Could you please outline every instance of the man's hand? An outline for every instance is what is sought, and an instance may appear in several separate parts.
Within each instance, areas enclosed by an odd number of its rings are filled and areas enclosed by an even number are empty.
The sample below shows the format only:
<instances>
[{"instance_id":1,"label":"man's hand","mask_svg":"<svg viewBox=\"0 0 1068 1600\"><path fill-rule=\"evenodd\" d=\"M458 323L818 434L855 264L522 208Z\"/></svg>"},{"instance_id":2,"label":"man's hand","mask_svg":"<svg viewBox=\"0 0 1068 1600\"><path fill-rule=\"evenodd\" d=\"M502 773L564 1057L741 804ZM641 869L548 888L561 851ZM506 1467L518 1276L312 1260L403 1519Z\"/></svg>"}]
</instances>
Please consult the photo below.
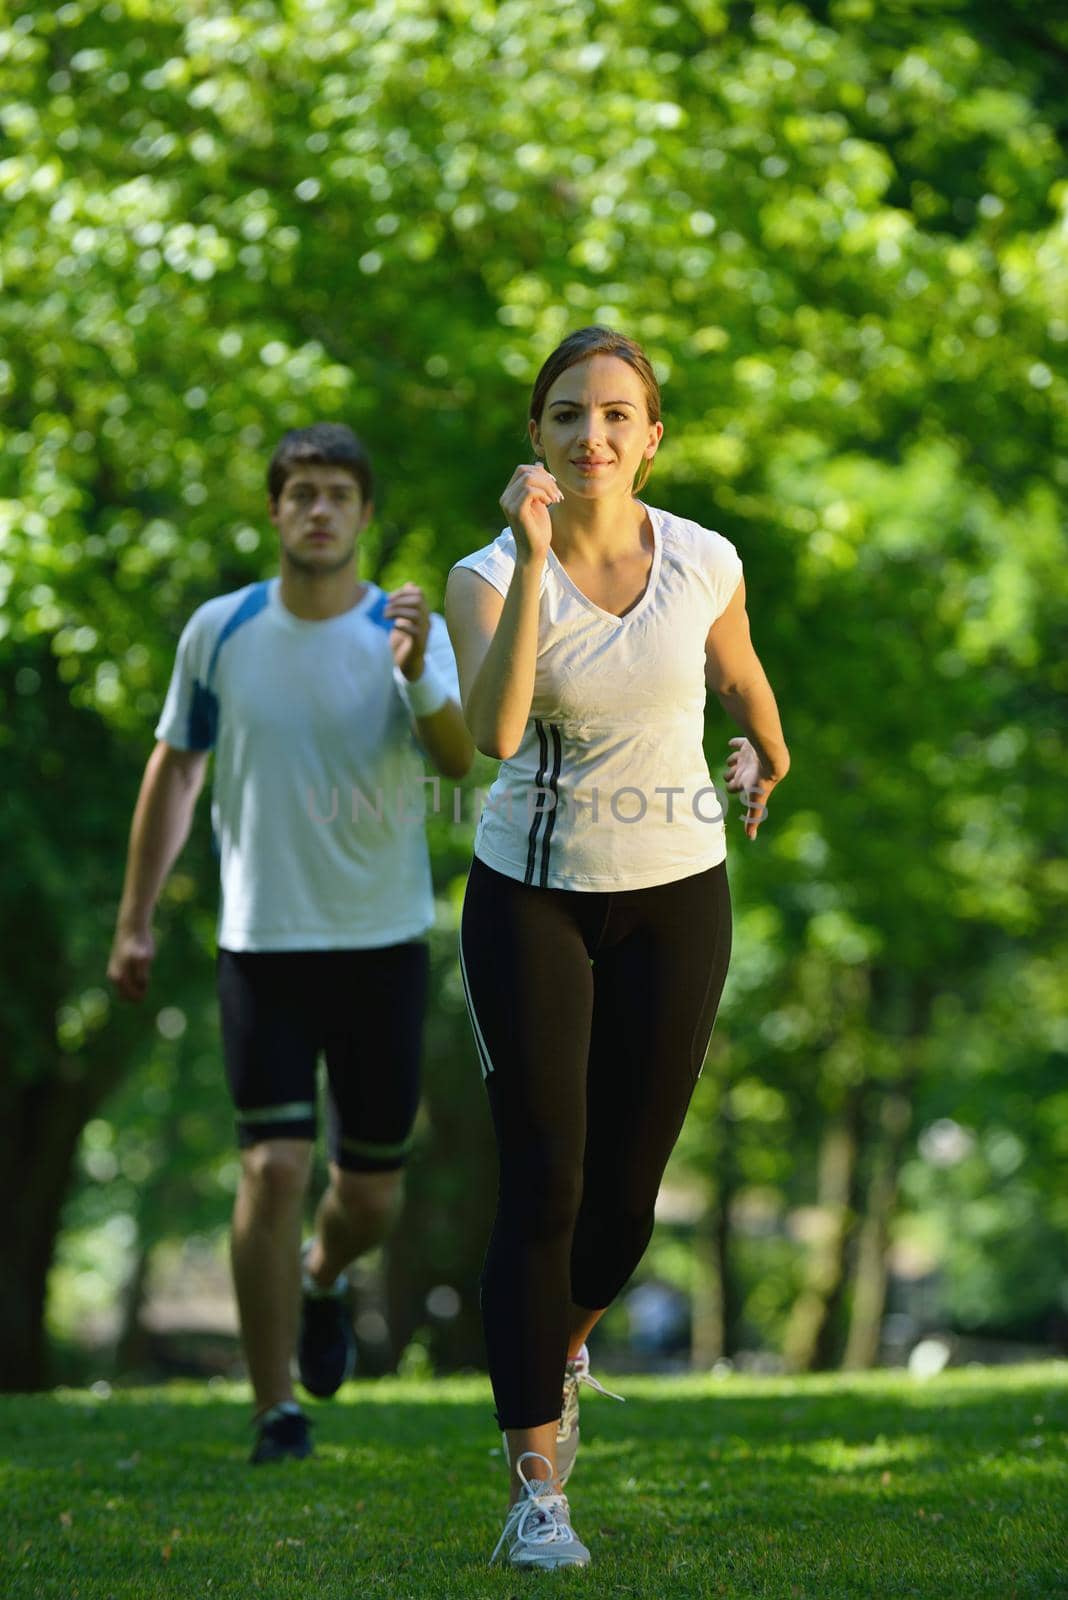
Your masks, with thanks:
<instances>
[{"instance_id":1,"label":"man's hand","mask_svg":"<svg viewBox=\"0 0 1068 1600\"><path fill-rule=\"evenodd\" d=\"M423 591L414 583L407 583L390 595L382 615L394 623L389 638L395 664L410 682L416 682L422 676L430 625L430 614Z\"/></svg>"},{"instance_id":2,"label":"man's hand","mask_svg":"<svg viewBox=\"0 0 1068 1600\"><path fill-rule=\"evenodd\" d=\"M755 749L747 738L735 737L728 740L732 749L726 764L727 787L729 791L743 794L746 805L745 830L749 840L755 839L759 828L768 816L766 801L780 779L767 772L762 765Z\"/></svg>"},{"instance_id":3,"label":"man's hand","mask_svg":"<svg viewBox=\"0 0 1068 1600\"><path fill-rule=\"evenodd\" d=\"M136 933L117 929L108 962L107 975L121 999L137 1002L142 1000L147 992L151 967L155 954L155 941L150 933Z\"/></svg>"}]
</instances>

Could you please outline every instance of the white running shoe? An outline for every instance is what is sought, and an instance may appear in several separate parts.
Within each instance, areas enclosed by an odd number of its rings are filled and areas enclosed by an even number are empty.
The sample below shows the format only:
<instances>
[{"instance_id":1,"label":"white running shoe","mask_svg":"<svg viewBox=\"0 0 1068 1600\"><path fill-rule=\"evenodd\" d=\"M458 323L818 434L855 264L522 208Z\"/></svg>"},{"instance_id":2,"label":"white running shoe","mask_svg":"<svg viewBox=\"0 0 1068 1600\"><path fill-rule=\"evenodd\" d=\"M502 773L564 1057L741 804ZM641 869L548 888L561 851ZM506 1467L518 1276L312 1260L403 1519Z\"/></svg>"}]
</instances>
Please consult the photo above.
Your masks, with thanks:
<instances>
[{"instance_id":1,"label":"white running shoe","mask_svg":"<svg viewBox=\"0 0 1068 1600\"><path fill-rule=\"evenodd\" d=\"M557 1433L557 1457L558 1477L561 1487L565 1485L574 1466L579 1444L579 1388L584 1384L601 1394L624 1403L624 1398L607 1389L590 1375L588 1350L585 1343L574 1358L568 1360L565 1367L561 1415Z\"/></svg>"},{"instance_id":2,"label":"white running shoe","mask_svg":"<svg viewBox=\"0 0 1068 1600\"><path fill-rule=\"evenodd\" d=\"M588 1566L591 1555L572 1530L567 1497L555 1491L551 1463L538 1453L528 1451L519 1456L517 1470L523 1486L520 1497L509 1510L502 1533L490 1559L491 1565L507 1543L507 1562L515 1568L550 1570L566 1566ZM542 1461L550 1475L540 1479L526 1477L522 1465L528 1459Z\"/></svg>"}]
</instances>

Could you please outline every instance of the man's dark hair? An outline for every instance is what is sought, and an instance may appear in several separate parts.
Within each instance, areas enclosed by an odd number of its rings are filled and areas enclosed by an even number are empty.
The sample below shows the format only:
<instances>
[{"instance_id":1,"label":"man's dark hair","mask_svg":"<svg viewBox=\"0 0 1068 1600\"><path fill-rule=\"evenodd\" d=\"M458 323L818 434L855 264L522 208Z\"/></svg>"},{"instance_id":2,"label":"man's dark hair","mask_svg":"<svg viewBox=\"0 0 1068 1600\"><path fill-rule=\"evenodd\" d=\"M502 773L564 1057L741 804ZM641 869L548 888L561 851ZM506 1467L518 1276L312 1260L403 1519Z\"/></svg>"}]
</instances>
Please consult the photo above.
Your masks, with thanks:
<instances>
[{"instance_id":1,"label":"man's dark hair","mask_svg":"<svg viewBox=\"0 0 1068 1600\"><path fill-rule=\"evenodd\" d=\"M370 459L362 443L347 425L334 423L317 423L307 427L288 431L277 445L268 467L267 480L268 493L273 503L278 501L288 477L300 465L322 465L337 466L348 470L357 481L365 505L373 501L374 485Z\"/></svg>"}]
</instances>

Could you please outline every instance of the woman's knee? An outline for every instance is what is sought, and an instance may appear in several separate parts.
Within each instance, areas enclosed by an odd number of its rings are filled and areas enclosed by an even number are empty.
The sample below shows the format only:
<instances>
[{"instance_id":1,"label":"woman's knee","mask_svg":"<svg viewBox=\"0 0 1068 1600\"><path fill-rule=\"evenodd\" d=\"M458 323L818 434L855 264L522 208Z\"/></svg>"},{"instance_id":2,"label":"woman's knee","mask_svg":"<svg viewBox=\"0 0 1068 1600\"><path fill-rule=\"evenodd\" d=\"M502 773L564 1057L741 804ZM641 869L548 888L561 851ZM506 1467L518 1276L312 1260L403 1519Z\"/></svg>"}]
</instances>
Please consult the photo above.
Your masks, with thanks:
<instances>
[{"instance_id":1,"label":"woman's knee","mask_svg":"<svg viewBox=\"0 0 1068 1600\"><path fill-rule=\"evenodd\" d=\"M528 1240L544 1241L573 1232L581 1205L583 1186L581 1163L577 1160L528 1160L501 1167L498 1215L510 1233Z\"/></svg>"},{"instance_id":2,"label":"woman's knee","mask_svg":"<svg viewBox=\"0 0 1068 1600\"><path fill-rule=\"evenodd\" d=\"M598 1307L610 1304L636 1269L647 1249L654 1229L655 1209L653 1204L642 1208L621 1206L617 1209L582 1213L576 1227L572 1260L573 1293L578 1304Z\"/></svg>"}]
</instances>

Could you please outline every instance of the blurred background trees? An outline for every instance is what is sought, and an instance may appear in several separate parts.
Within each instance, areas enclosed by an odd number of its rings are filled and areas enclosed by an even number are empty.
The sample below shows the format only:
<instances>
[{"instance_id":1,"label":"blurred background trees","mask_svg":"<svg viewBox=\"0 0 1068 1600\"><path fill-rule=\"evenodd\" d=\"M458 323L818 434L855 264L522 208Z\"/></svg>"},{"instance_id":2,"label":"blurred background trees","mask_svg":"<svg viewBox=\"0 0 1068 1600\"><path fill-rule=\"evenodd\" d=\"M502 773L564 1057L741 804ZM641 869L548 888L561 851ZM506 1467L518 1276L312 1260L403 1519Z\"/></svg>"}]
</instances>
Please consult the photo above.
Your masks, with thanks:
<instances>
[{"instance_id":1,"label":"blurred background trees","mask_svg":"<svg viewBox=\"0 0 1068 1600\"><path fill-rule=\"evenodd\" d=\"M129 815L181 625L199 601L273 570L263 471L279 432L321 417L349 420L368 441L383 486L364 571L386 585L413 578L439 602L448 566L498 530L497 494L524 450L528 385L547 350L571 327L603 320L643 340L663 377L667 430L650 496L727 534L743 554L756 641L781 702L795 765L757 846L731 840L737 950L720 1019L643 1277L684 1308L681 1346L703 1363L760 1351L796 1367L870 1364L931 1326L1063 1343L1068 1315L1068 1122L1063 744L1068 251L1063 82L1068 26L1054 5L846 1L785 5L587 0L559 11L524 0L393 0L354 9L335 0L77 0L0 6L0 617L2 928L8 978L0 1018L0 1191L4 1204L0 1384L45 1382L44 1304L61 1345L106 1341L130 1367L156 1360L143 1310L170 1273L216 1262L236 1174L212 1010L213 869L204 820L161 906L161 961L146 1009L114 1007L103 980ZM440 912L421 1136L405 1224L387 1263L362 1284L364 1364L479 1362L476 1280L495 1180L486 1115L454 966L455 928L476 807L471 785L459 828L442 816L432 830ZM708 757L718 771L731 728L709 716Z\"/></svg>"}]
</instances>

